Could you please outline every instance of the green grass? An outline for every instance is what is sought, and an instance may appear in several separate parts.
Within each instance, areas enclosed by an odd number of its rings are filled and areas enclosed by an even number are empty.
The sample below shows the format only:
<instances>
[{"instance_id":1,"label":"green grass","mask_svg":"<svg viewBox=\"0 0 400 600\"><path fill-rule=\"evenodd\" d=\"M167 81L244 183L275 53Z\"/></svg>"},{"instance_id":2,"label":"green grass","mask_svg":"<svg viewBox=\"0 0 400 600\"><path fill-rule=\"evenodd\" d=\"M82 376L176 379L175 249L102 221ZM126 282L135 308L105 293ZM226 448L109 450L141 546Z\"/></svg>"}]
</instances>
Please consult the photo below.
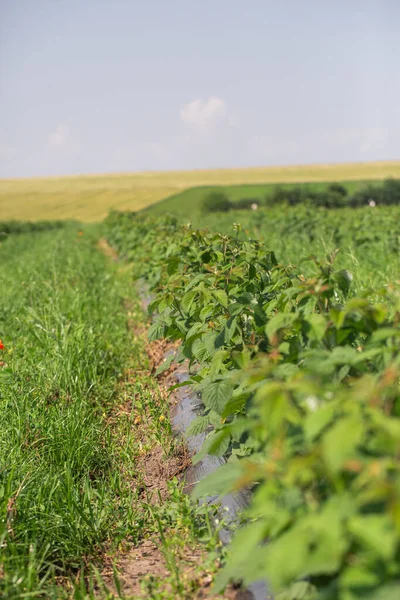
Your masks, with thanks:
<instances>
[{"instance_id":1,"label":"green grass","mask_svg":"<svg viewBox=\"0 0 400 600\"><path fill-rule=\"evenodd\" d=\"M63 232L13 237L0 247L1 304L0 329L6 351L4 355L5 366L0 370L0 389L2 408L0 415L1 481L2 496L1 501L2 523L1 540L4 575L1 586L8 598L25 593L34 594L45 588L47 579L78 569L86 556L95 556L113 531L118 537L134 519L133 495L123 483L113 460L113 440L103 423L103 413L113 402L116 381L121 375L123 364L129 349L125 314L115 308L121 305L121 289L105 270L103 257L92 249L90 241L77 236L77 229Z\"/></svg>"},{"instance_id":2,"label":"green grass","mask_svg":"<svg viewBox=\"0 0 400 600\"><path fill-rule=\"evenodd\" d=\"M139 495L138 457L155 444L161 444L166 456L176 448L169 423L159 420L169 409L147 369L144 341L133 337L128 328L129 318L143 327L143 318L131 280L131 269L122 268L105 258L96 248L99 226L84 227L82 236L76 224L57 230L11 235L0 243L0 336L6 348L0 355L0 530L0 595L9 598L95 598L96 566L101 570L105 555L116 557L122 543L132 547L148 536L160 536L160 523L168 535L162 543L171 572L169 581L152 583L145 593L151 598L184 597L186 587L176 576L177 557L185 543L192 543L201 534L212 548L214 543L204 516L189 505L177 486L173 486L169 502L155 511ZM398 174L399 162L381 166L337 166L267 171L265 169L44 180L0 182L1 219L21 215L28 219L79 217L97 220L112 206L138 209L169 195L166 200L150 208L152 213L172 212L182 219L192 219L195 225L229 233L237 221L256 238L262 238L283 263L298 262L312 253L320 257L340 247L336 265L353 271L355 293L375 298L381 286L399 279L400 259L400 207L330 210L305 207L261 209L256 212L232 211L228 214L202 215L199 207L205 192L221 182L233 201L245 196L263 197L272 184L265 179L293 181L319 179L348 181L349 190L359 185L360 179ZM137 415L146 423L146 440L135 436ZM123 402L130 401L131 411L121 410L121 380L123 384ZM135 374L135 380L126 382L124 372L128 366ZM133 307L128 315L123 302L133 297ZM208 185L185 190L189 185ZM242 184L251 179L257 183Z\"/></svg>"},{"instance_id":3,"label":"green grass","mask_svg":"<svg viewBox=\"0 0 400 600\"><path fill-rule=\"evenodd\" d=\"M118 268L97 249L97 230L86 228L82 236L75 225L61 230L11 236L0 245L0 335L5 347L0 357L0 596L7 598L94 598L97 579L95 565L101 570L105 553L112 557L123 543L129 547L152 535L158 538L159 522L166 528L167 557L172 565L178 545L194 543L196 536L208 536L204 510L190 506L177 485L172 483L169 505L150 509L147 499L140 496L142 484L137 458L156 444L161 444L166 455L175 452L176 444L167 418L168 406L149 372L144 339L133 336L128 327L128 319L143 327L143 315L133 290L130 270ZM179 597L181 584L171 574L171 598ZM133 298L129 315L123 305L127 297ZM135 378L126 380L123 371L129 367ZM137 436L137 417L145 426ZM95 597L109 597L106 592Z\"/></svg>"},{"instance_id":4,"label":"green grass","mask_svg":"<svg viewBox=\"0 0 400 600\"><path fill-rule=\"evenodd\" d=\"M139 210L158 202L164 198L175 195L189 188L201 186L232 185L252 184L264 186L270 183L367 180L383 179L391 176L400 178L400 161L388 161L386 162L337 164L325 165L310 165L283 167L264 167L254 168L142 173L28 179L0 180L0 220L21 219L21 218L33 220L52 219L78 219L84 221L97 221L103 219L112 208L122 210Z\"/></svg>"}]
</instances>

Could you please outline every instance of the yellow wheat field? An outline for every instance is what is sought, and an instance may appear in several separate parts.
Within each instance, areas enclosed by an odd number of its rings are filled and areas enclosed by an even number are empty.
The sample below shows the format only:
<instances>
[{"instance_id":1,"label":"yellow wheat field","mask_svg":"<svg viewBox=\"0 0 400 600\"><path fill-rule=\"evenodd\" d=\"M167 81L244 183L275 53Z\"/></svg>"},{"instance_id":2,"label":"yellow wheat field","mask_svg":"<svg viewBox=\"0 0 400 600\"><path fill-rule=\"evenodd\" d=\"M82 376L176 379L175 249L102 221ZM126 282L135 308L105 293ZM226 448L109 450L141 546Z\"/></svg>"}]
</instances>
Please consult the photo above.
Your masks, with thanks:
<instances>
[{"instance_id":1,"label":"yellow wheat field","mask_svg":"<svg viewBox=\"0 0 400 600\"><path fill-rule=\"evenodd\" d=\"M72 218L87 221L97 221L105 217L110 209L139 210L160 200L190 187L205 185L226 185L250 183L279 183L383 179L387 177L400 178L400 161L294 166L164 172L148 172L142 173L62 177L0 180L0 220L16 219L31 220Z\"/></svg>"}]
</instances>

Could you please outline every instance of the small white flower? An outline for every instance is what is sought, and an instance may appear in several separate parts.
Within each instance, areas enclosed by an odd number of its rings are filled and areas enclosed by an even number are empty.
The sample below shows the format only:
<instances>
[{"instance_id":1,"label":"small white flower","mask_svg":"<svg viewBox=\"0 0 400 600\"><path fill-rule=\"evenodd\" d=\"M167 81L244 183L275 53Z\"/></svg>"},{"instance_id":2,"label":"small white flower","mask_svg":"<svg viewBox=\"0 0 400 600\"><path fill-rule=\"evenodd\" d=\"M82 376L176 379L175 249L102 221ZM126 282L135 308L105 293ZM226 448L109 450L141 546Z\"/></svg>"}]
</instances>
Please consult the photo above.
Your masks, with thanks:
<instances>
[{"instance_id":1,"label":"small white flower","mask_svg":"<svg viewBox=\"0 0 400 600\"><path fill-rule=\"evenodd\" d=\"M307 396L306 403L307 405L312 412L314 412L318 409L319 405L318 398L314 396L309 396L308 398Z\"/></svg>"},{"instance_id":2,"label":"small white flower","mask_svg":"<svg viewBox=\"0 0 400 600\"><path fill-rule=\"evenodd\" d=\"M372 199L369 200L369 205L370 207L374 207L376 206L376 202Z\"/></svg>"},{"instance_id":3,"label":"small white flower","mask_svg":"<svg viewBox=\"0 0 400 600\"><path fill-rule=\"evenodd\" d=\"M251 209L253 210L257 210L258 208L258 204L256 203L252 203L251 205Z\"/></svg>"}]
</instances>

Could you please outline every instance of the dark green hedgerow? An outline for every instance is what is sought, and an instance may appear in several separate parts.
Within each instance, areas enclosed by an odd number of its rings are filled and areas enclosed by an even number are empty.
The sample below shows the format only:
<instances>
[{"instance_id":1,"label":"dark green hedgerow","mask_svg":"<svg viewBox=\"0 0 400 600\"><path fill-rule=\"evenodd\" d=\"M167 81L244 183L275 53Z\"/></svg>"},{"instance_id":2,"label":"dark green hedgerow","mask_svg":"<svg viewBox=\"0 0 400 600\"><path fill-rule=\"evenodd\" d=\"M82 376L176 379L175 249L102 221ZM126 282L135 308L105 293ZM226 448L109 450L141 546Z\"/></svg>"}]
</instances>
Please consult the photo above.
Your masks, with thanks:
<instances>
[{"instance_id":1,"label":"dark green hedgerow","mask_svg":"<svg viewBox=\"0 0 400 600\"><path fill-rule=\"evenodd\" d=\"M301 185L286 187L277 186L266 198L267 205L280 205L284 203L293 206L304 203L307 203L311 205L329 208L336 208L349 207L354 208L371 205L400 205L400 181L395 179L387 179L381 184L366 184L353 194L349 196L346 189L343 185L336 183L330 184L325 190L317 191L311 189L306 185Z\"/></svg>"},{"instance_id":2,"label":"dark green hedgerow","mask_svg":"<svg viewBox=\"0 0 400 600\"><path fill-rule=\"evenodd\" d=\"M347 188L343 185L335 182L328 185L323 189L317 189L306 184L275 186L267 193L264 204L268 207L279 206L293 207L303 204L313 207L338 208L350 207L355 208L366 206L385 206L400 205L400 181L395 179L388 179L379 184L365 184L353 194L349 194ZM204 197L202 207L204 213L225 212L242 209L249 210L261 204L260 200L256 198L243 198L234 202L222 191L215 189Z\"/></svg>"},{"instance_id":3,"label":"dark green hedgerow","mask_svg":"<svg viewBox=\"0 0 400 600\"><path fill-rule=\"evenodd\" d=\"M155 315L150 336L170 338L181 342L177 360L189 359L192 371L190 383L201 392L204 411L192 428L193 434L211 429L202 453L227 455L229 463L198 486L197 495L227 492L252 485L253 498L247 513L247 523L234 537L227 564L217 584L222 586L231 578L240 578L247 582L266 577L280 598L320 598L340 600L397 598L400 591L400 417L400 301L398 289L387 286L379 291L379 303L351 295L351 273L334 269L334 255L314 263L313 275L305 277L299 269L278 264L274 254L258 241L245 238L237 225L235 237L179 227L173 219L145 220L113 214L108 221L109 240L122 255L144 265L142 274L147 278L156 297L149 308Z\"/></svg>"},{"instance_id":4,"label":"dark green hedgerow","mask_svg":"<svg viewBox=\"0 0 400 600\"><path fill-rule=\"evenodd\" d=\"M0 221L0 241L7 238L10 235L39 232L50 230L60 229L65 227L70 224L68 221L23 221L12 220L8 221Z\"/></svg>"}]
</instances>

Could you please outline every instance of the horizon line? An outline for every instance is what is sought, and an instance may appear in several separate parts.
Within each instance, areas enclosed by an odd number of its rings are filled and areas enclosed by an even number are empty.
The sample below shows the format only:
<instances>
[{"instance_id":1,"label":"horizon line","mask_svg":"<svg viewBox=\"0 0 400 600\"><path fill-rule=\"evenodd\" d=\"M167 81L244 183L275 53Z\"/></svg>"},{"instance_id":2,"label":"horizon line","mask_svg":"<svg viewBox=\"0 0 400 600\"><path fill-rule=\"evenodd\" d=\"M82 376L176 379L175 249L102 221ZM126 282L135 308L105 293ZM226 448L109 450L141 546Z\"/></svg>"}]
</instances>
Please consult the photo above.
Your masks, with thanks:
<instances>
[{"instance_id":1,"label":"horizon line","mask_svg":"<svg viewBox=\"0 0 400 600\"><path fill-rule=\"evenodd\" d=\"M147 175L164 175L167 173L175 174L184 173L204 173L216 171L251 171L264 170L268 171L288 169L325 168L343 166L368 165L395 164L400 162L400 158L396 159L365 161L354 161L322 163L300 163L273 165L243 166L239 167L211 167L205 168L183 169L150 170L136 171L122 171L83 173L70 174L66 175L39 175L15 177L4 177L0 178L0 182L21 181L27 181L71 179L105 177L121 177Z\"/></svg>"}]
</instances>

